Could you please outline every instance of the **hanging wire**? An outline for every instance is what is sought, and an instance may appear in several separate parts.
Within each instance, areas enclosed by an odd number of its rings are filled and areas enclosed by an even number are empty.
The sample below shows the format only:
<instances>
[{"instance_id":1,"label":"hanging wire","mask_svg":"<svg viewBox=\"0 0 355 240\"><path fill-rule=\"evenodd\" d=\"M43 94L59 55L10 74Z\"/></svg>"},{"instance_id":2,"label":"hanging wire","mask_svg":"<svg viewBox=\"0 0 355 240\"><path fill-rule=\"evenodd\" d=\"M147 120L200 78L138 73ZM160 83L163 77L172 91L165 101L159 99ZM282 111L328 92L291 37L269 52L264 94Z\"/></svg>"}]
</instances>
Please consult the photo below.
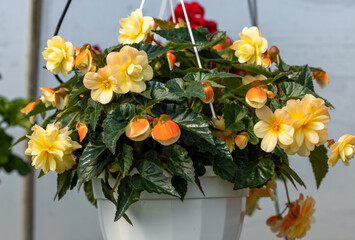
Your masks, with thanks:
<instances>
[{"instance_id":1,"label":"hanging wire","mask_svg":"<svg viewBox=\"0 0 355 240\"><path fill-rule=\"evenodd\" d=\"M256 26L256 27L258 26L257 9L257 0L248 0L248 5L250 18L251 20L252 26Z\"/></svg>"},{"instance_id":2,"label":"hanging wire","mask_svg":"<svg viewBox=\"0 0 355 240\"><path fill-rule=\"evenodd\" d=\"M145 2L145 0L142 0L140 6L140 10L142 10Z\"/></svg>"},{"instance_id":3,"label":"hanging wire","mask_svg":"<svg viewBox=\"0 0 355 240\"><path fill-rule=\"evenodd\" d=\"M170 0L170 6L172 18L174 23L176 23L176 18L175 14L172 0Z\"/></svg>"},{"instance_id":4,"label":"hanging wire","mask_svg":"<svg viewBox=\"0 0 355 240\"><path fill-rule=\"evenodd\" d=\"M167 0L162 0L161 5L159 12L158 18L161 19L163 19L165 10L166 8Z\"/></svg>"}]
</instances>

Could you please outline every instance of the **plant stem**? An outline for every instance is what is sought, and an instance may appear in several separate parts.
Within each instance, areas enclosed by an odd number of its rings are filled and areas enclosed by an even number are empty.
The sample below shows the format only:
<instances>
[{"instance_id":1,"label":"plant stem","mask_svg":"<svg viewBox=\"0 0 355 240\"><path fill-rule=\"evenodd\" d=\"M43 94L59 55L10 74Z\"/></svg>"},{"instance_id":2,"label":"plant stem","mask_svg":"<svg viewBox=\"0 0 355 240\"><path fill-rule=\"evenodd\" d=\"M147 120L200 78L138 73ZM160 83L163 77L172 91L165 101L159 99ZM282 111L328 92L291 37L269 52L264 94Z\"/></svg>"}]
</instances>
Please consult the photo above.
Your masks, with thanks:
<instances>
[{"instance_id":1,"label":"plant stem","mask_svg":"<svg viewBox=\"0 0 355 240\"><path fill-rule=\"evenodd\" d=\"M115 184L112 189L112 194L114 192L118 185L122 177L122 173L120 173L115 183Z\"/></svg>"},{"instance_id":2,"label":"plant stem","mask_svg":"<svg viewBox=\"0 0 355 240\"><path fill-rule=\"evenodd\" d=\"M153 38L153 42L155 42L158 46L162 46L160 43Z\"/></svg>"},{"instance_id":3,"label":"plant stem","mask_svg":"<svg viewBox=\"0 0 355 240\"><path fill-rule=\"evenodd\" d=\"M79 114L81 112L77 112L70 121L67 125L68 127L73 123L75 119Z\"/></svg>"},{"instance_id":4,"label":"plant stem","mask_svg":"<svg viewBox=\"0 0 355 240\"><path fill-rule=\"evenodd\" d=\"M290 199L287 185L284 177L282 175L281 178L283 180L285 188L287 199L289 206L291 203Z\"/></svg>"}]
</instances>

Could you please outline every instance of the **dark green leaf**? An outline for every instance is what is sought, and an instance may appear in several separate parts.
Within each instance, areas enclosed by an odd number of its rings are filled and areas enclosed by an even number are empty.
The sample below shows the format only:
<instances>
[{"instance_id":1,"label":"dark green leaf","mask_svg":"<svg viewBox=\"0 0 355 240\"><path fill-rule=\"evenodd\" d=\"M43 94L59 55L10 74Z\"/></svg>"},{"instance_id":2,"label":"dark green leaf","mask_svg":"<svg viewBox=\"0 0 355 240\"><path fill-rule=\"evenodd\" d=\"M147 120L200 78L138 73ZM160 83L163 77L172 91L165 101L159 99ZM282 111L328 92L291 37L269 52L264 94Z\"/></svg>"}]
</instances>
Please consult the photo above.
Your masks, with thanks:
<instances>
[{"instance_id":1,"label":"dark green leaf","mask_svg":"<svg viewBox=\"0 0 355 240\"><path fill-rule=\"evenodd\" d=\"M170 116L173 120L175 122L180 126L186 130L192 132L205 139L211 143L214 144L213 138L209 129L209 126L202 116L190 109L181 107L177 105L171 104L163 104L159 103L153 107L152 112L154 115L159 116L162 114L166 114Z\"/></svg>"},{"instance_id":2,"label":"dark green leaf","mask_svg":"<svg viewBox=\"0 0 355 240\"><path fill-rule=\"evenodd\" d=\"M12 137L8 136L3 129L0 128L0 162L0 166L5 164L9 161L9 157L10 151L9 149L11 145L12 139Z\"/></svg>"},{"instance_id":3,"label":"dark green leaf","mask_svg":"<svg viewBox=\"0 0 355 240\"><path fill-rule=\"evenodd\" d=\"M180 196L180 199L183 201L187 191L187 186L188 184L186 180L178 176L174 176L171 181L173 186Z\"/></svg>"},{"instance_id":4,"label":"dark green leaf","mask_svg":"<svg viewBox=\"0 0 355 240\"><path fill-rule=\"evenodd\" d=\"M139 200L142 189L138 188L137 188L132 184L132 180L133 181L131 176L127 176L121 180L119 185L117 189L118 196L117 201L117 207L115 217L115 221L119 220L123 215L125 212L129 207L131 205ZM137 175L137 174L132 177L134 178L139 175Z\"/></svg>"},{"instance_id":5,"label":"dark green leaf","mask_svg":"<svg viewBox=\"0 0 355 240\"><path fill-rule=\"evenodd\" d=\"M239 127L238 123L240 121L246 116L247 112L246 108L242 105L236 103L232 103L230 104L225 104L223 111L224 115L225 123L225 129L226 131L231 130L240 130Z\"/></svg>"},{"instance_id":6,"label":"dark green leaf","mask_svg":"<svg viewBox=\"0 0 355 240\"><path fill-rule=\"evenodd\" d=\"M198 146L199 151L203 153L209 152L215 156L220 156L218 157L223 158L232 161L233 159L224 141L220 140L219 138L213 137L215 146L210 143L206 141L199 141Z\"/></svg>"},{"instance_id":7,"label":"dark green leaf","mask_svg":"<svg viewBox=\"0 0 355 240\"><path fill-rule=\"evenodd\" d=\"M141 177L140 180L140 184L144 189L150 193L154 192L160 194L166 194L171 195L176 197L180 197L179 195L170 183L169 178L166 177L163 172L160 168L159 166L152 162L144 159L140 159L137 164L137 168L139 172Z\"/></svg>"},{"instance_id":8,"label":"dark green leaf","mask_svg":"<svg viewBox=\"0 0 355 240\"><path fill-rule=\"evenodd\" d=\"M78 171L79 182L82 184L83 183L90 180L95 177L96 177L104 170L106 163L105 158L100 158L101 153L103 153L106 148L106 146L102 141L102 137L101 135L97 135L94 139L95 140L90 140L86 147L85 148L79 160Z\"/></svg>"},{"instance_id":9,"label":"dark green leaf","mask_svg":"<svg viewBox=\"0 0 355 240\"><path fill-rule=\"evenodd\" d=\"M120 136L125 132L125 128L129 122L136 114L136 110L135 105L134 105L126 103L125 104L119 105L115 108L113 112L107 116L107 118L103 121L103 125L102 125L104 129L103 136L103 141L113 154L115 154L116 150L116 143Z\"/></svg>"},{"instance_id":10,"label":"dark green leaf","mask_svg":"<svg viewBox=\"0 0 355 240\"><path fill-rule=\"evenodd\" d=\"M155 58L159 56L164 53L166 53L169 49L168 47L158 46L159 45L154 45L147 43L142 43L138 44L132 44L131 46L139 50L140 51L142 50L146 52L148 56L148 61L150 62Z\"/></svg>"},{"instance_id":11,"label":"dark green leaf","mask_svg":"<svg viewBox=\"0 0 355 240\"><path fill-rule=\"evenodd\" d=\"M165 21L160 19L154 18L155 21L158 27L163 30L174 29L176 25L176 23L168 21Z\"/></svg>"},{"instance_id":12,"label":"dark green leaf","mask_svg":"<svg viewBox=\"0 0 355 240\"><path fill-rule=\"evenodd\" d=\"M167 88L168 86L170 92L180 97L185 97L190 98L192 97L205 98L205 94L201 83L199 82L192 82L186 83L181 79L172 79L167 82Z\"/></svg>"},{"instance_id":13,"label":"dark green leaf","mask_svg":"<svg viewBox=\"0 0 355 240\"><path fill-rule=\"evenodd\" d=\"M95 206L96 208L97 206L97 202L95 198L94 197L92 183L92 181L89 181L84 183L84 188L85 194L89 202Z\"/></svg>"},{"instance_id":14,"label":"dark green leaf","mask_svg":"<svg viewBox=\"0 0 355 240\"><path fill-rule=\"evenodd\" d=\"M151 98L157 102L165 100L171 100L175 101L180 100L179 96L169 91L169 90L165 84L155 81L149 81L148 84L151 88Z\"/></svg>"},{"instance_id":15,"label":"dark green leaf","mask_svg":"<svg viewBox=\"0 0 355 240\"><path fill-rule=\"evenodd\" d=\"M255 187L263 184L269 180L272 176L274 176L275 171L275 167L274 163L271 159L265 158L257 162L257 163L253 161L241 162L239 167L237 169L236 173L234 189L240 189L248 187Z\"/></svg>"},{"instance_id":16,"label":"dark green leaf","mask_svg":"<svg viewBox=\"0 0 355 240\"><path fill-rule=\"evenodd\" d=\"M220 72L213 70L209 70L208 72L204 71L197 72L191 73L189 73L183 78L187 81L193 81L204 82L206 81L211 83L213 87L225 88L224 87L224 86L219 84L213 81L215 81L224 78L232 78L237 79L239 76L235 74L230 73Z\"/></svg>"},{"instance_id":17,"label":"dark green leaf","mask_svg":"<svg viewBox=\"0 0 355 240\"><path fill-rule=\"evenodd\" d=\"M321 145L317 147L311 152L311 153L309 157L310 162L311 162L316 182L317 187L318 189L323 179L326 175L329 167L327 163L328 158L327 153L327 149L323 146L325 145Z\"/></svg>"},{"instance_id":18,"label":"dark green leaf","mask_svg":"<svg viewBox=\"0 0 355 240\"><path fill-rule=\"evenodd\" d=\"M95 131L96 126L99 118L103 109L102 105L99 103L95 101L90 98L88 101L88 104L89 106L86 111L88 119L93 130Z\"/></svg>"},{"instance_id":19,"label":"dark green leaf","mask_svg":"<svg viewBox=\"0 0 355 240\"><path fill-rule=\"evenodd\" d=\"M302 179L299 177L297 173L288 166L288 164L282 164L280 168L280 170L284 171L285 172L292 178L300 184L300 185L305 187L306 189L306 186Z\"/></svg>"},{"instance_id":20,"label":"dark green leaf","mask_svg":"<svg viewBox=\"0 0 355 240\"><path fill-rule=\"evenodd\" d=\"M213 170L215 174L219 176L223 179L228 181L234 183L235 178L237 170L237 166L233 160L231 159L217 157L214 159L213 166Z\"/></svg>"},{"instance_id":21,"label":"dark green leaf","mask_svg":"<svg viewBox=\"0 0 355 240\"><path fill-rule=\"evenodd\" d=\"M313 91L314 91L314 88L312 78L312 74L308 66L309 65L306 65L303 70L300 74L296 82L304 86Z\"/></svg>"},{"instance_id":22,"label":"dark green leaf","mask_svg":"<svg viewBox=\"0 0 355 240\"><path fill-rule=\"evenodd\" d=\"M122 172L123 176L124 176L127 174L131 167L134 159L133 154L133 149L130 145L124 144L122 144L118 146L118 153L117 160Z\"/></svg>"},{"instance_id":23,"label":"dark green leaf","mask_svg":"<svg viewBox=\"0 0 355 240\"><path fill-rule=\"evenodd\" d=\"M242 63L244 64L233 64L233 68L234 67L238 69L242 69L245 70L250 74L254 76L261 74L267 77L273 77L271 76L275 73L271 73L266 69L258 65L251 64L247 63Z\"/></svg>"},{"instance_id":24,"label":"dark green leaf","mask_svg":"<svg viewBox=\"0 0 355 240\"><path fill-rule=\"evenodd\" d=\"M290 71L290 66L288 65L280 58L280 63L279 61L278 69L282 72L286 72Z\"/></svg>"},{"instance_id":25,"label":"dark green leaf","mask_svg":"<svg viewBox=\"0 0 355 240\"><path fill-rule=\"evenodd\" d=\"M175 144L163 148L163 153L168 159L167 165L170 171L176 175L181 177L188 181L193 182L194 182L195 173L194 172L193 162L189 156L188 155L188 151L179 145Z\"/></svg>"},{"instance_id":26,"label":"dark green leaf","mask_svg":"<svg viewBox=\"0 0 355 240\"><path fill-rule=\"evenodd\" d=\"M58 200L60 200L66 193L69 188L70 190L71 183L74 177L75 174L76 176L76 171L65 171L64 173L60 174L57 175L57 191L55 195L54 200L58 197Z\"/></svg>"}]
</instances>

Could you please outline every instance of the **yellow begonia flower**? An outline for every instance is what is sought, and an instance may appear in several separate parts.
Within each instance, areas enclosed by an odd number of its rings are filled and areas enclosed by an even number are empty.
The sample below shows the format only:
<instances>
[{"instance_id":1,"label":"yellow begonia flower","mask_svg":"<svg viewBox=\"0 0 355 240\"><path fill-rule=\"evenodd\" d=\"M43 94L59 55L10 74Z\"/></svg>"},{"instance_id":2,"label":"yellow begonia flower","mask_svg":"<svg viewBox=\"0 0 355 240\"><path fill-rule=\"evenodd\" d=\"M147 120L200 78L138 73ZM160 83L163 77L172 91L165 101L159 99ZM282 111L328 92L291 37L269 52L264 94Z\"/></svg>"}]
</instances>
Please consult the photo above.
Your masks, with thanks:
<instances>
[{"instance_id":1,"label":"yellow begonia flower","mask_svg":"<svg viewBox=\"0 0 355 240\"><path fill-rule=\"evenodd\" d=\"M240 40L235 41L233 44L235 50L235 55L237 56L240 63L245 63L245 62L254 64L258 65L262 65L262 54L266 51L268 47L268 43L266 39L262 37L260 32L257 27L252 27L250 28L244 27L241 33L239 33Z\"/></svg>"},{"instance_id":2,"label":"yellow begonia flower","mask_svg":"<svg viewBox=\"0 0 355 240\"><path fill-rule=\"evenodd\" d=\"M54 90L55 89L44 87L46 88L39 88L43 91L42 92L40 99L45 105L45 107L53 106L60 110L64 109L65 106L68 100L68 96L65 92L69 90L61 87L58 91ZM63 96L64 94L64 98Z\"/></svg>"},{"instance_id":3,"label":"yellow begonia flower","mask_svg":"<svg viewBox=\"0 0 355 240\"><path fill-rule=\"evenodd\" d=\"M335 166L339 159L340 157L344 165L348 166L349 164L349 160L354 157L355 153L355 147L354 149L355 141L355 136L349 135L351 134L347 134L341 137L340 137L338 141L331 146L331 152L330 156L328 160L328 165L333 167L334 166Z\"/></svg>"},{"instance_id":4,"label":"yellow begonia flower","mask_svg":"<svg viewBox=\"0 0 355 240\"><path fill-rule=\"evenodd\" d=\"M37 125L33 126L32 129L33 132L31 136L27 136L30 140L28 143L28 147L25 152L26 155L32 155L32 165L37 169L42 169L44 173L48 173L49 170L54 171L58 173L62 173L67 170L71 169L75 162L75 156L71 153L75 150L81 148L80 144L70 138L71 131L68 131L68 127L60 128L59 124L48 124L45 130Z\"/></svg>"},{"instance_id":5,"label":"yellow begonia flower","mask_svg":"<svg viewBox=\"0 0 355 240\"><path fill-rule=\"evenodd\" d=\"M96 101L100 102L102 104L106 104L110 102L113 98L114 94L114 92L118 93L122 92L121 91L116 81L111 75L111 67L109 66L105 66L104 68L100 68L97 72L87 72L84 77L83 82L84 86L89 89L91 90L91 98Z\"/></svg>"},{"instance_id":6,"label":"yellow begonia flower","mask_svg":"<svg viewBox=\"0 0 355 240\"><path fill-rule=\"evenodd\" d=\"M142 10L138 9L137 9L127 18L120 19L120 24L122 28L119 31L120 34L118 38L118 42L125 44L139 43L146 40L148 36L153 28L155 23L153 18L148 16L144 17L143 18Z\"/></svg>"},{"instance_id":7,"label":"yellow begonia flower","mask_svg":"<svg viewBox=\"0 0 355 240\"><path fill-rule=\"evenodd\" d=\"M286 111L281 109L277 109L274 114L267 106L255 110L257 117L262 120L255 124L254 129L256 136L263 139L261 143L261 147L265 152L269 152L273 151L277 143L284 145L288 145L292 144L293 140L293 136L294 130L292 126L290 126L291 122L291 118L290 114Z\"/></svg>"},{"instance_id":8,"label":"yellow begonia flower","mask_svg":"<svg viewBox=\"0 0 355 240\"><path fill-rule=\"evenodd\" d=\"M292 121L292 125L295 129L294 136L294 140L292 144L287 146L279 145L284 149L286 153L292 155L296 153L302 156L309 156L311 151L313 151L316 145L320 145L326 142L328 137L327 132L327 128L325 125L330 121L330 116L328 112L329 108L324 106L325 104L323 100L319 98L315 98L312 94L307 94L301 101L297 100L291 100L287 101L286 105L283 109L287 111L291 115Z\"/></svg>"},{"instance_id":9,"label":"yellow begonia flower","mask_svg":"<svg viewBox=\"0 0 355 240\"><path fill-rule=\"evenodd\" d=\"M242 81L243 85L247 85L247 84L251 83L256 80L261 80L259 81L265 80L268 78L266 77L265 76L261 74L254 76L253 76L249 74L245 75L242 79Z\"/></svg>"},{"instance_id":10,"label":"yellow begonia flower","mask_svg":"<svg viewBox=\"0 0 355 240\"><path fill-rule=\"evenodd\" d=\"M137 93L143 92L146 88L145 80L146 81L153 79L153 71L152 67L148 63L148 57L145 51L139 51L135 48L129 46L125 46L118 52L112 52L108 54L107 59L107 63L112 69L111 73L112 77L116 80L120 90L118 93L126 93L130 91Z\"/></svg>"},{"instance_id":11,"label":"yellow begonia flower","mask_svg":"<svg viewBox=\"0 0 355 240\"><path fill-rule=\"evenodd\" d=\"M43 57L47 61L46 68L54 74L58 74L60 71L65 77L72 71L74 62L74 55L75 51L73 45L60 36L55 36L47 41L47 46L42 53Z\"/></svg>"},{"instance_id":12,"label":"yellow begonia flower","mask_svg":"<svg viewBox=\"0 0 355 240\"><path fill-rule=\"evenodd\" d=\"M92 57L91 53L89 49L86 49L81 52L78 53L75 60L75 68L79 70L84 74L85 74L90 71L90 69L92 65Z\"/></svg>"}]
</instances>

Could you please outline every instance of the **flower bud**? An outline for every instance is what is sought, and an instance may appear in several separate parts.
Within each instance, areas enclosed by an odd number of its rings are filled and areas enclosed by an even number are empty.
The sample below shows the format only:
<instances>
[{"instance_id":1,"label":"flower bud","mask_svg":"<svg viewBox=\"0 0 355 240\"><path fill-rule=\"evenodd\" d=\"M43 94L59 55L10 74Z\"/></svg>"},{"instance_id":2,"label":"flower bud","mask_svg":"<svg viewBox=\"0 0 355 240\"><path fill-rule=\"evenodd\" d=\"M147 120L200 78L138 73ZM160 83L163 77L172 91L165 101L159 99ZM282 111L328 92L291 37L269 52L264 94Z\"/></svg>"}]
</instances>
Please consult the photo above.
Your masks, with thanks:
<instances>
[{"instance_id":1,"label":"flower bud","mask_svg":"<svg viewBox=\"0 0 355 240\"><path fill-rule=\"evenodd\" d=\"M80 141L81 143L87 134L88 130L88 129L85 123L83 122L78 121L76 125L76 128L78 132Z\"/></svg>"},{"instance_id":2,"label":"flower bud","mask_svg":"<svg viewBox=\"0 0 355 240\"><path fill-rule=\"evenodd\" d=\"M247 146L249 139L249 134L246 132L242 132L238 134L235 139L235 143L238 147L241 151L242 150Z\"/></svg>"},{"instance_id":3,"label":"flower bud","mask_svg":"<svg viewBox=\"0 0 355 240\"><path fill-rule=\"evenodd\" d=\"M218 117L213 117L212 120L213 126L218 129L224 131L225 129L225 121L223 117L224 116L216 116Z\"/></svg>"},{"instance_id":4,"label":"flower bud","mask_svg":"<svg viewBox=\"0 0 355 240\"><path fill-rule=\"evenodd\" d=\"M163 114L159 117L160 118L155 120L155 125L151 133L153 139L157 141L161 144L165 146L167 146L173 144L178 141L179 138L181 133L178 124L177 124L173 121L172 120L170 116Z\"/></svg>"},{"instance_id":5,"label":"flower bud","mask_svg":"<svg viewBox=\"0 0 355 240\"><path fill-rule=\"evenodd\" d=\"M86 48L77 55L75 61L75 68L79 70L84 74L85 74L90 70L92 63L92 56L90 50L87 48Z\"/></svg>"},{"instance_id":6,"label":"flower bud","mask_svg":"<svg viewBox=\"0 0 355 240\"><path fill-rule=\"evenodd\" d=\"M142 141L149 137L151 131L150 129L150 125L148 120L142 116L138 115L137 115L131 119L130 123L126 126L125 133L127 137L134 141Z\"/></svg>"},{"instance_id":7,"label":"flower bud","mask_svg":"<svg viewBox=\"0 0 355 240\"><path fill-rule=\"evenodd\" d=\"M274 93L271 91L267 91L267 94L268 98L273 99L274 97Z\"/></svg>"},{"instance_id":8,"label":"flower bud","mask_svg":"<svg viewBox=\"0 0 355 240\"><path fill-rule=\"evenodd\" d=\"M278 65L280 60L279 56L279 52L280 52L278 48L275 46L271 46L270 49L267 50L267 53L271 61L277 63Z\"/></svg>"},{"instance_id":9,"label":"flower bud","mask_svg":"<svg viewBox=\"0 0 355 240\"><path fill-rule=\"evenodd\" d=\"M314 73L313 71L313 76L316 80L319 86L322 88L326 87L329 83L329 78L327 73L325 72L319 71L315 71ZM319 68L317 69L321 70L323 69Z\"/></svg>"},{"instance_id":10,"label":"flower bud","mask_svg":"<svg viewBox=\"0 0 355 240\"><path fill-rule=\"evenodd\" d=\"M202 99L201 97L201 100L205 103L209 103L213 102L214 92L212 86L210 82L202 82L204 92L206 97Z\"/></svg>"},{"instance_id":11,"label":"flower bud","mask_svg":"<svg viewBox=\"0 0 355 240\"><path fill-rule=\"evenodd\" d=\"M264 106L267 100L267 95L265 91L259 88L255 87L253 88L252 88L247 92L246 97L245 99L248 104L249 105L254 108L260 108Z\"/></svg>"},{"instance_id":12,"label":"flower bud","mask_svg":"<svg viewBox=\"0 0 355 240\"><path fill-rule=\"evenodd\" d=\"M270 68L271 64L272 63L270 58L266 57L262 59L262 66L265 68Z\"/></svg>"},{"instance_id":13,"label":"flower bud","mask_svg":"<svg viewBox=\"0 0 355 240\"><path fill-rule=\"evenodd\" d=\"M39 102L35 101L37 102L32 102L28 103L25 107L20 110L20 112L25 114L28 115L35 107Z\"/></svg>"},{"instance_id":14,"label":"flower bud","mask_svg":"<svg viewBox=\"0 0 355 240\"><path fill-rule=\"evenodd\" d=\"M332 146L335 142L335 140L333 139L332 139L328 140L327 144L328 142L327 147L329 148L333 147Z\"/></svg>"},{"instance_id":15,"label":"flower bud","mask_svg":"<svg viewBox=\"0 0 355 240\"><path fill-rule=\"evenodd\" d=\"M170 71L173 69L175 62L176 58L174 54L173 55L174 50L169 50L168 52L167 50L166 57L167 57Z\"/></svg>"}]
</instances>

